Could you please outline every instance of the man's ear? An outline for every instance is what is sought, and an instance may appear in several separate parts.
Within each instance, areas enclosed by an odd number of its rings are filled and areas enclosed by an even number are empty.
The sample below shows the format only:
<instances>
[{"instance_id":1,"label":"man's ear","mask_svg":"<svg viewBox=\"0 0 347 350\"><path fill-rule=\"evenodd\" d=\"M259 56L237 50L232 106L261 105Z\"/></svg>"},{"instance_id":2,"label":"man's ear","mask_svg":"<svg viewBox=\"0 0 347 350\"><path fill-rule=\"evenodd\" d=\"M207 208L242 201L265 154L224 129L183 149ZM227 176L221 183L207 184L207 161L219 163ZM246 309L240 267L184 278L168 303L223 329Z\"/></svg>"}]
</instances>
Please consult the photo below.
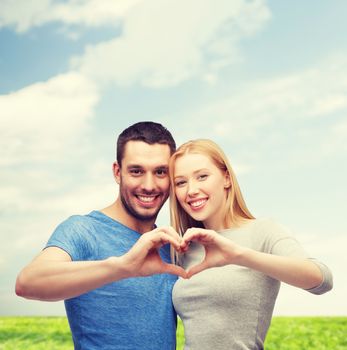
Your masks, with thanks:
<instances>
[{"instance_id":1,"label":"man's ear","mask_svg":"<svg viewBox=\"0 0 347 350\"><path fill-rule=\"evenodd\" d=\"M120 170L121 172L119 164L116 162L114 162L113 165L113 174L115 179L118 185L119 183L120 185Z\"/></svg>"},{"instance_id":2,"label":"man's ear","mask_svg":"<svg viewBox=\"0 0 347 350\"><path fill-rule=\"evenodd\" d=\"M227 170L225 173L224 188L227 189L231 187L231 183L230 176Z\"/></svg>"}]
</instances>

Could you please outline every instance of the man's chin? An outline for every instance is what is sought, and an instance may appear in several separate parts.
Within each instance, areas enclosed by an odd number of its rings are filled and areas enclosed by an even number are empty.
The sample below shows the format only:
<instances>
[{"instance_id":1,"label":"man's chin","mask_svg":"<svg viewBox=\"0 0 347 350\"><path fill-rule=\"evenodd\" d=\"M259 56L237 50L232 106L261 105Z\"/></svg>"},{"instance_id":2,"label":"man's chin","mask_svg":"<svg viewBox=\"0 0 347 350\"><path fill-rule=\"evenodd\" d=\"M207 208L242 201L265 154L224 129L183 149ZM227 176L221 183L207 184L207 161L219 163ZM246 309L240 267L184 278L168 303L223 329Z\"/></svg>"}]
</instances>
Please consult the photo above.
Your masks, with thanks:
<instances>
[{"instance_id":1,"label":"man's chin","mask_svg":"<svg viewBox=\"0 0 347 350\"><path fill-rule=\"evenodd\" d=\"M130 213L132 216L138 220L144 221L146 222L151 221L155 221L158 215L160 208L154 208L150 209L152 210L146 209L145 210L141 208L140 210L132 210Z\"/></svg>"},{"instance_id":2,"label":"man's chin","mask_svg":"<svg viewBox=\"0 0 347 350\"><path fill-rule=\"evenodd\" d=\"M140 220L147 221L155 220L157 218L159 211L160 210L154 210L152 211L137 211L136 216L136 217L140 219Z\"/></svg>"},{"instance_id":3,"label":"man's chin","mask_svg":"<svg viewBox=\"0 0 347 350\"><path fill-rule=\"evenodd\" d=\"M137 220L147 222L151 221L155 221L161 208L162 208L163 202L162 204L158 206L148 207L147 208L140 205L140 203L133 202L132 205L128 205L128 204L127 200L126 202L122 196L121 198L124 209L128 212L129 216L130 215Z\"/></svg>"}]
</instances>

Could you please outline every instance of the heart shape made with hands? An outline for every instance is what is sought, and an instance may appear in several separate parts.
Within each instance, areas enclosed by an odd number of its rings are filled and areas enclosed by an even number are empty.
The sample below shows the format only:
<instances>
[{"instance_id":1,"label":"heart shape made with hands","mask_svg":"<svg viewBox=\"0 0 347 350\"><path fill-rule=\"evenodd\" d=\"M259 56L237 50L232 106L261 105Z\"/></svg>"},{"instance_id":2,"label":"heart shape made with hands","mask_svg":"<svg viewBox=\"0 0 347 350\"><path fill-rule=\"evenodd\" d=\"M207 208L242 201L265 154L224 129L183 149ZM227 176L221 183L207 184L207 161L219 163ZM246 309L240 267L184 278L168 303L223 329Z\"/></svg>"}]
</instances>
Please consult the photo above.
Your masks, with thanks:
<instances>
[{"instance_id":1,"label":"heart shape made with hands","mask_svg":"<svg viewBox=\"0 0 347 350\"><path fill-rule=\"evenodd\" d=\"M190 243L195 242L202 245L205 251L205 255L201 261L187 270L186 273L186 277L188 278L206 269L213 267L218 267L233 263L238 252L239 247L230 240L217 233L216 231L200 228L190 228L185 233L178 244L173 244L174 249L179 253L186 253L189 249Z\"/></svg>"},{"instance_id":2,"label":"heart shape made with hands","mask_svg":"<svg viewBox=\"0 0 347 350\"><path fill-rule=\"evenodd\" d=\"M128 252L126 261L128 262L137 276L146 276L158 273L170 273L175 274L184 278L188 278L208 268L223 266L229 264L235 263L242 248L238 246L233 242L215 231L201 228L189 228L182 237L171 227L162 227L153 230L142 235L132 249ZM186 271L180 266L170 263L164 262L161 258L158 249L164 245L169 244L179 253L188 253L190 242L195 242L204 246L205 254L203 260Z\"/></svg>"}]
</instances>

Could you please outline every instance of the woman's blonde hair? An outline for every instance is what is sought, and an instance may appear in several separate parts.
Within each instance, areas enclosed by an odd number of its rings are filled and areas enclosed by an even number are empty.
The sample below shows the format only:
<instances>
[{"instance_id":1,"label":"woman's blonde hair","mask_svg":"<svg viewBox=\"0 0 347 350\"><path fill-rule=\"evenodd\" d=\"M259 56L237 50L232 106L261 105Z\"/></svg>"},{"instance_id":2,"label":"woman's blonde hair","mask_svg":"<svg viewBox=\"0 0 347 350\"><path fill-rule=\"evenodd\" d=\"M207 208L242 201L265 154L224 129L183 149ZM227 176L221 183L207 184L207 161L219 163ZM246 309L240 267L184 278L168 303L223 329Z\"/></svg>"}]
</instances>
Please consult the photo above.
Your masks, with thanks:
<instances>
[{"instance_id":1,"label":"woman's blonde hair","mask_svg":"<svg viewBox=\"0 0 347 350\"><path fill-rule=\"evenodd\" d=\"M195 220L185 212L179 203L175 195L175 185L174 181L175 163L178 158L186 154L201 154L209 157L218 168L230 178L230 187L226 189L227 191L226 205L224 209L224 225L227 227L238 225L243 219L255 219L248 209L243 198L238 182L230 164L226 156L220 147L212 141L207 139L198 139L196 140L189 141L180 146L170 159L169 167L170 181L170 212L171 224L179 234L183 235L188 228L195 227L204 227L203 223Z\"/></svg>"}]
</instances>

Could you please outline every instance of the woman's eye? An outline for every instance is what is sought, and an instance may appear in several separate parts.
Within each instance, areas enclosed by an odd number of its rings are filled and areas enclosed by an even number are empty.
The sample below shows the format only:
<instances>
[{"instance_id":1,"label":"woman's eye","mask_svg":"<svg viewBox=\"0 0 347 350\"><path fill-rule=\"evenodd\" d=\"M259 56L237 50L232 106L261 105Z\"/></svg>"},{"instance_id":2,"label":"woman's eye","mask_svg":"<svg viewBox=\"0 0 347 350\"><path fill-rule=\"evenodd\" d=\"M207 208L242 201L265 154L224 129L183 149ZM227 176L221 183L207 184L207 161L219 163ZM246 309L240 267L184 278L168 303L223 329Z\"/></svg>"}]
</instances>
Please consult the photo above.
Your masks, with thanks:
<instances>
[{"instance_id":1,"label":"woman's eye","mask_svg":"<svg viewBox=\"0 0 347 350\"><path fill-rule=\"evenodd\" d=\"M204 180L209 176L206 174L201 174L203 175L199 175L198 178L200 180Z\"/></svg>"},{"instance_id":2,"label":"woman's eye","mask_svg":"<svg viewBox=\"0 0 347 350\"><path fill-rule=\"evenodd\" d=\"M183 181L177 181L175 184L176 187L180 187L185 186L183 185L187 182Z\"/></svg>"}]
</instances>

